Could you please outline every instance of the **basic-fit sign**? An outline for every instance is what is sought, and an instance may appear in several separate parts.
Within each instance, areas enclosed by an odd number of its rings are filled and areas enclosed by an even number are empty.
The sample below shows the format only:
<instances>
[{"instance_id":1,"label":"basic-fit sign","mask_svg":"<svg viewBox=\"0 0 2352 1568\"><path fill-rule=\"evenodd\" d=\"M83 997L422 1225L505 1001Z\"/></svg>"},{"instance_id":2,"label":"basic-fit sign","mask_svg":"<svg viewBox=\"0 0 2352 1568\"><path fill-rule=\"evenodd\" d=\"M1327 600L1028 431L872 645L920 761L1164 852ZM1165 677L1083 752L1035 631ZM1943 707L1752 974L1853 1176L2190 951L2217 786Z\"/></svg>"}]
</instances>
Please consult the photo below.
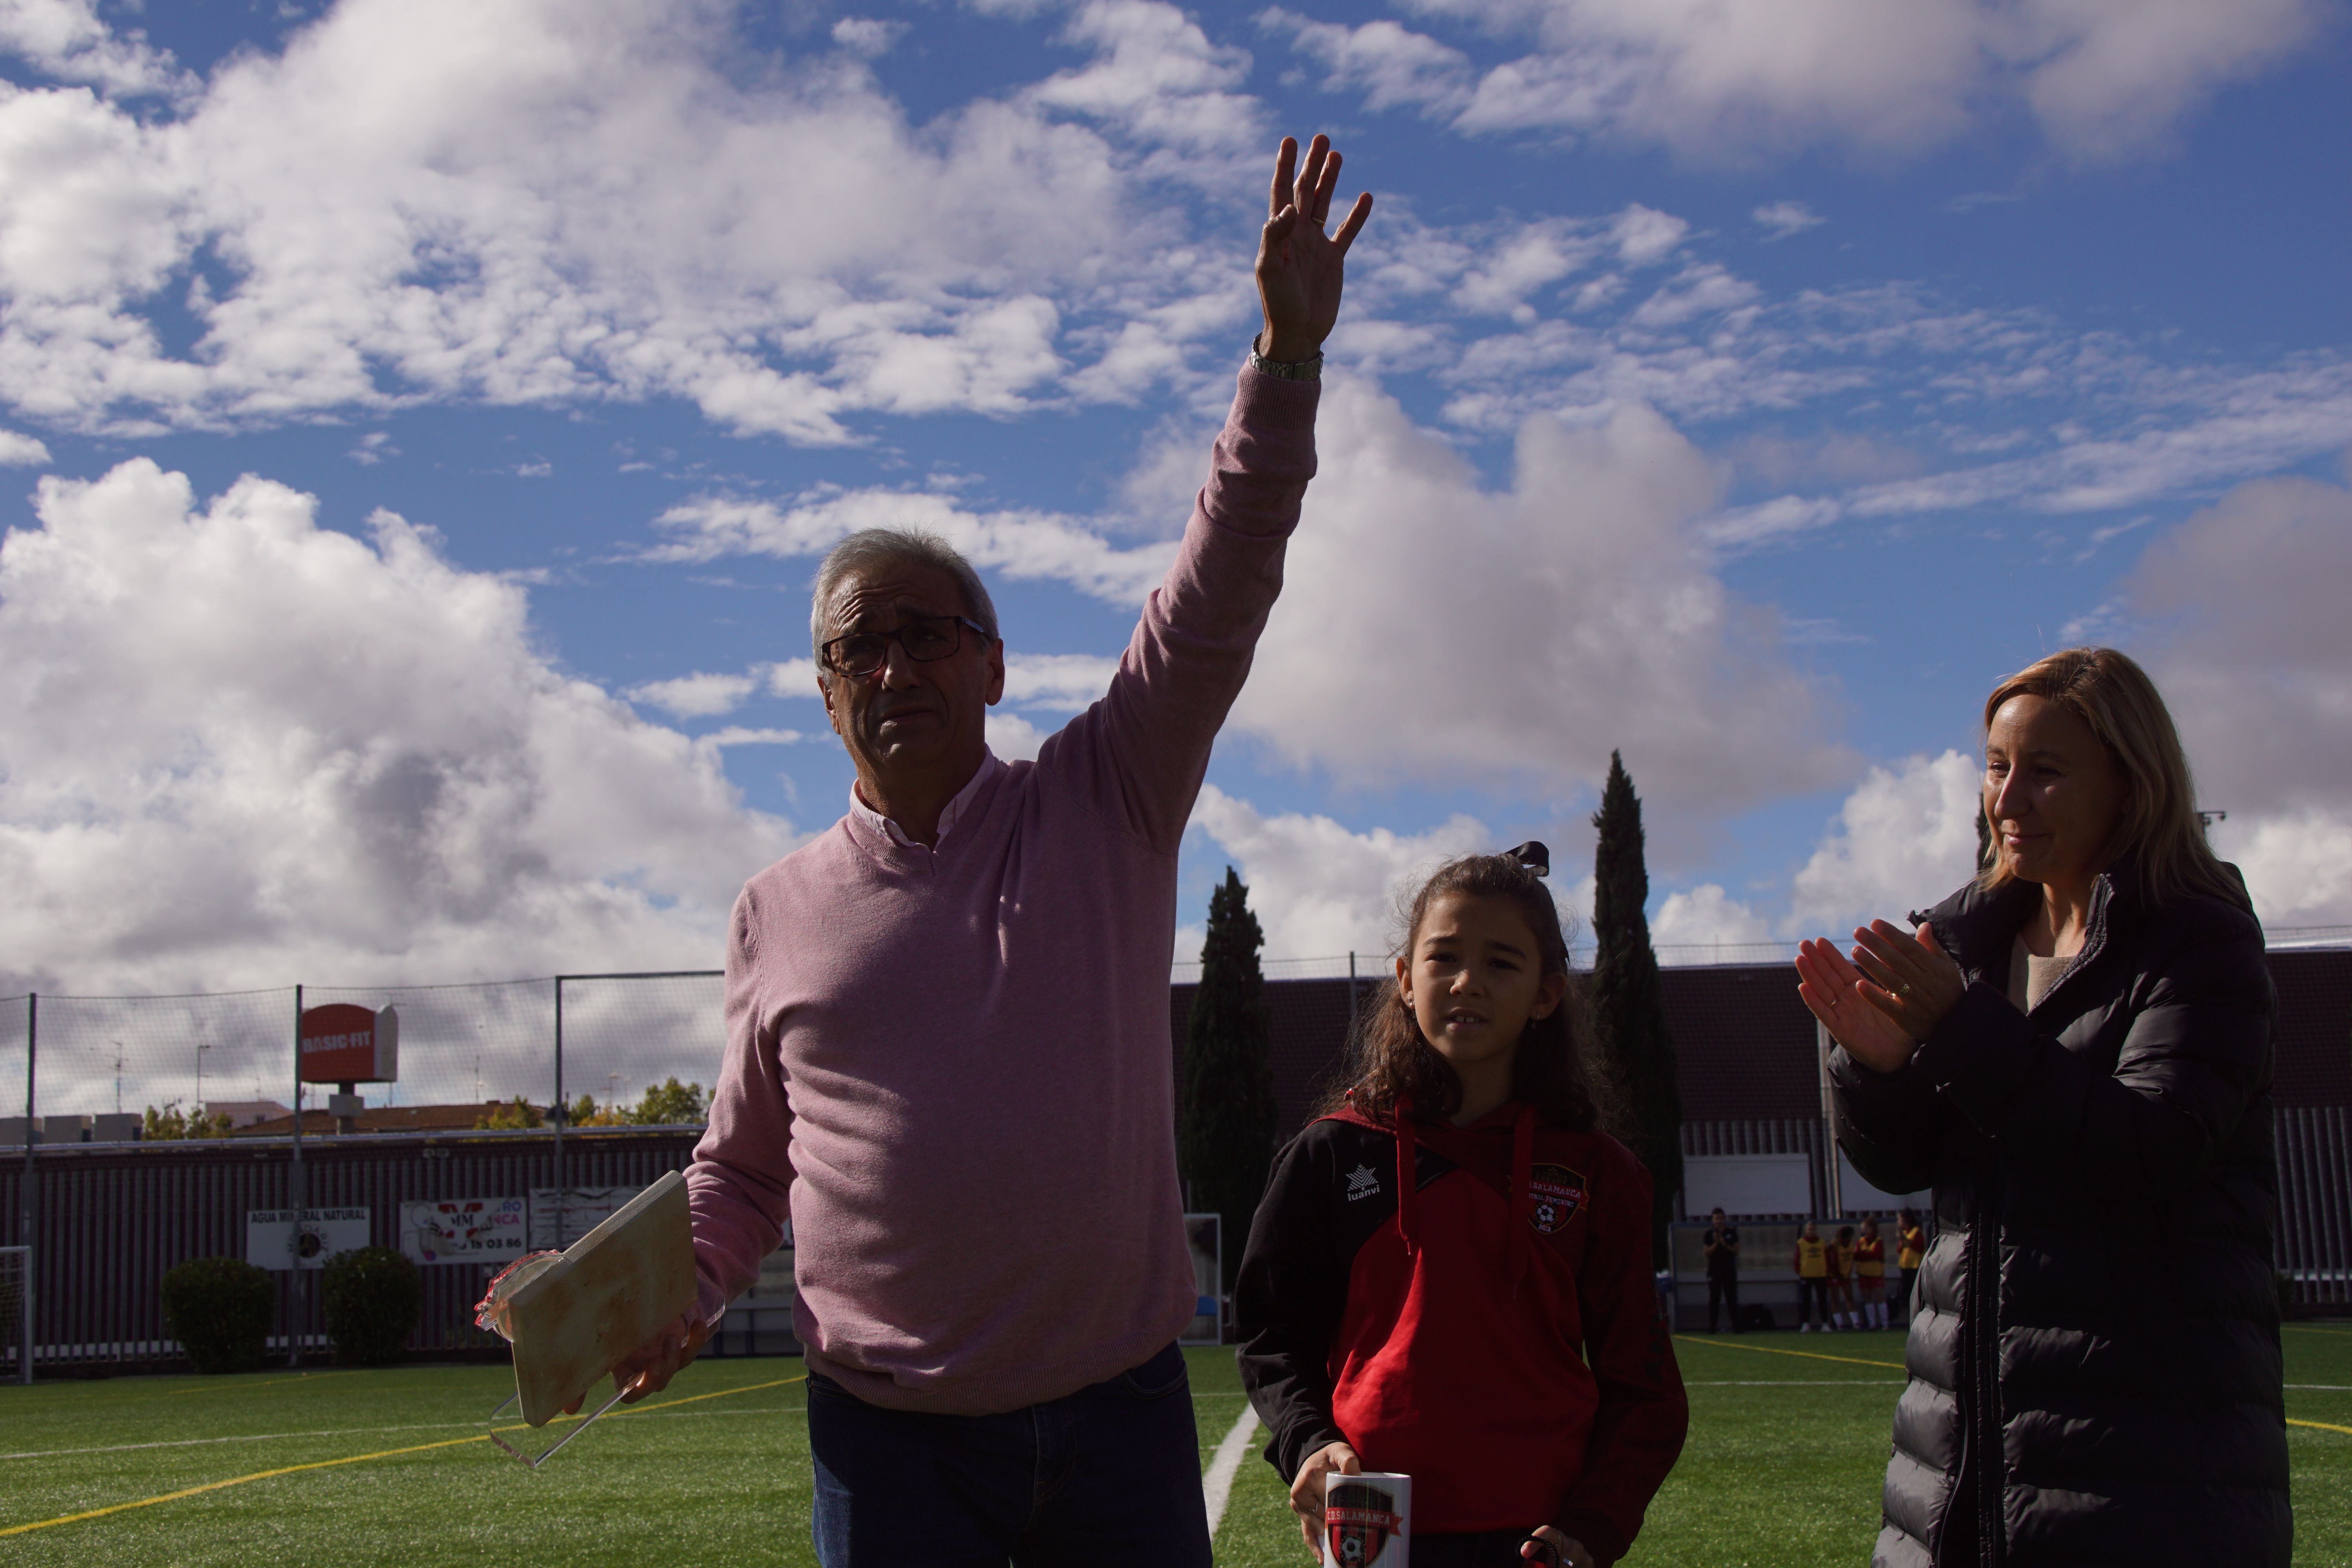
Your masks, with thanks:
<instances>
[{"instance_id":1,"label":"basic-fit sign","mask_svg":"<svg viewBox=\"0 0 2352 1568\"><path fill-rule=\"evenodd\" d=\"M391 1082L397 1079L398 1017L392 1005L376 1012L353 1004L331 1004L303 1010L300 1024L300 1080L314 1083Z\"/></svg>"}]
</instances>

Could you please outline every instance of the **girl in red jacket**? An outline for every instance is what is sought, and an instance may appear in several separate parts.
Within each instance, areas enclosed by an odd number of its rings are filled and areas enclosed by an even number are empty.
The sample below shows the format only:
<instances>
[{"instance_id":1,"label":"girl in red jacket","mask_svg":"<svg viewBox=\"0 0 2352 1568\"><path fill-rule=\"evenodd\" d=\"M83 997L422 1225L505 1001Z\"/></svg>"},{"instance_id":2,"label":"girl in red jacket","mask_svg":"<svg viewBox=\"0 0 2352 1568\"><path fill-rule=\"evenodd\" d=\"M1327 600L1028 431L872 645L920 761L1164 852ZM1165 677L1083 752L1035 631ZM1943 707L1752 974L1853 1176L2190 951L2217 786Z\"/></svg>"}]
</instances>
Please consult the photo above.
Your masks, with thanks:
<instances>
[{"instance_id":1,"label":"girl in red jacket","mask_svg":"<svg viewBox=\"0 0 2352 1568\"><path fill-rule=\"evenodd\" d=\"M1274 1436L1265 1455L1288 1483L1308 1546L1320 1552L1325 1474L1392 1470L1413 1477L1412 1559L1416 1568L1491 1568L1549 1560L1591 1568L1623 1556L1685 1440L1688 1406L1653 1289L1650 1178L1625 1147L1596 1128L1595 1080L1558 912L1541 881L1543 847L1530 844L1506 856L1465 858L1440 868L1411 901L1406 940L1352 1041L1351 1081L1281 1153L1251 1230L1235 1291L1243 1380Z\"/></svg>"}]
</instances>

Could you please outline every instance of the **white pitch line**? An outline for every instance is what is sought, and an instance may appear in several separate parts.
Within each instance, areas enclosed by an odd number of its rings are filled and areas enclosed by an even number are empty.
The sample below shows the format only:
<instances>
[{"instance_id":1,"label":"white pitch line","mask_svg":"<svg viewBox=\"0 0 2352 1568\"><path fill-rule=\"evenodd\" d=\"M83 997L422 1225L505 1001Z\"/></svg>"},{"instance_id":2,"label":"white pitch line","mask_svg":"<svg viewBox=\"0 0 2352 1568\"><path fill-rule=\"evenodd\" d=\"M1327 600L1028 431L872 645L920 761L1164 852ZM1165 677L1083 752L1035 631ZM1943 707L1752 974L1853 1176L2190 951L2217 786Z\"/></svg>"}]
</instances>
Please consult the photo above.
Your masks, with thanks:
<instances>
[{"instance_id":1,"label":"white pitch line","mask_svg":"<svg viewBox=\"0 0 2352 1568\"><path fill-rule=\"evenodd\" d=\"M1213 1539L1226 1510L1234 1483L1258 1423L1254 1408L1245 1407L1215 1451L1202 1477L1203 1498L1209 1533Z\"/></svg>"}]
</instances>

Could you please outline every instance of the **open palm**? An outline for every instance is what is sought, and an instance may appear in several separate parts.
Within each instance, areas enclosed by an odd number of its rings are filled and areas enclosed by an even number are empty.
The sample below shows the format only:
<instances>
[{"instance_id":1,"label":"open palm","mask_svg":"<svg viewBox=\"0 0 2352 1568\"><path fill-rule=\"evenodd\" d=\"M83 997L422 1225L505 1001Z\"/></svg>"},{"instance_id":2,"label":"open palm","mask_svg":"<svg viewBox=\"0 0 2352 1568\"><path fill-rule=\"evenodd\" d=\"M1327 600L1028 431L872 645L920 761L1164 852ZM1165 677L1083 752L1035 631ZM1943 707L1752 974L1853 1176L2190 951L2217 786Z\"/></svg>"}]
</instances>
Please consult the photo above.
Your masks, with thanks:
<instances>
[{"instance_id":1,"label":"open palm","mask_svg":"<svg viewBox=\"0 0 2352 1568\"><path fill-rule=\"evenodd\" d=\"M1880 1072L1895 1071L1907 1063L1918 1041L1884 1011L1864 998L1866 982L1861 971L1834 945L1822 940L1801 942L1797 962L1801 998L1833 1037L1858 1061Z\"/></svg>"},{"instance_id":2,"label":"open palm","mask_svg":"<svg viewBox=\"0 0 2352 1568\"><path fill-rule=\"evenodd\" d=\"M1360 194L1336 235L1324 232L1342 159L1325 136L1318 134L1310 142L1302 164L1295 138L1282 141L1269 197L1269 218L1263 230L1255 271L1266 325L1258 350L1268 360L1294 363L1314 358L1337 319L1342 289L1345 256L1370 213L1373 199L1369 192Z\"/></svg>"}]
</instances>

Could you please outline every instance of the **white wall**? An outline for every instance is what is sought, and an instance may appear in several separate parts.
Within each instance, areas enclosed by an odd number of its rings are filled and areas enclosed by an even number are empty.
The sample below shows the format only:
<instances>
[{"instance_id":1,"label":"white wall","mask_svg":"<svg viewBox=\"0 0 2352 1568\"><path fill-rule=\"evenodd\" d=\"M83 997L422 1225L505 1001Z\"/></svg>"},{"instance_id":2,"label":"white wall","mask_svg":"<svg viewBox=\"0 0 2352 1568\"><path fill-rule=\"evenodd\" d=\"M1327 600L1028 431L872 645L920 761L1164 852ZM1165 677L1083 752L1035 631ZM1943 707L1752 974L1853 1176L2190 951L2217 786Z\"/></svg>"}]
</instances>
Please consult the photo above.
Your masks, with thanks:
<instances>
[{"instance_id":1,"label":"white wall","mask_svg":"<svg viewBox=\"0 0 2352 1568\"><path fill-rule=\"evenodd\" d=\"M1685 1156L1684 1213L1699 1219L1719 1205L1730 1215L1773 1214L1807 1214L1811 1208L1810 1157L1801 1153L1707 1156Z\"/></svg>"}]
</instances>

